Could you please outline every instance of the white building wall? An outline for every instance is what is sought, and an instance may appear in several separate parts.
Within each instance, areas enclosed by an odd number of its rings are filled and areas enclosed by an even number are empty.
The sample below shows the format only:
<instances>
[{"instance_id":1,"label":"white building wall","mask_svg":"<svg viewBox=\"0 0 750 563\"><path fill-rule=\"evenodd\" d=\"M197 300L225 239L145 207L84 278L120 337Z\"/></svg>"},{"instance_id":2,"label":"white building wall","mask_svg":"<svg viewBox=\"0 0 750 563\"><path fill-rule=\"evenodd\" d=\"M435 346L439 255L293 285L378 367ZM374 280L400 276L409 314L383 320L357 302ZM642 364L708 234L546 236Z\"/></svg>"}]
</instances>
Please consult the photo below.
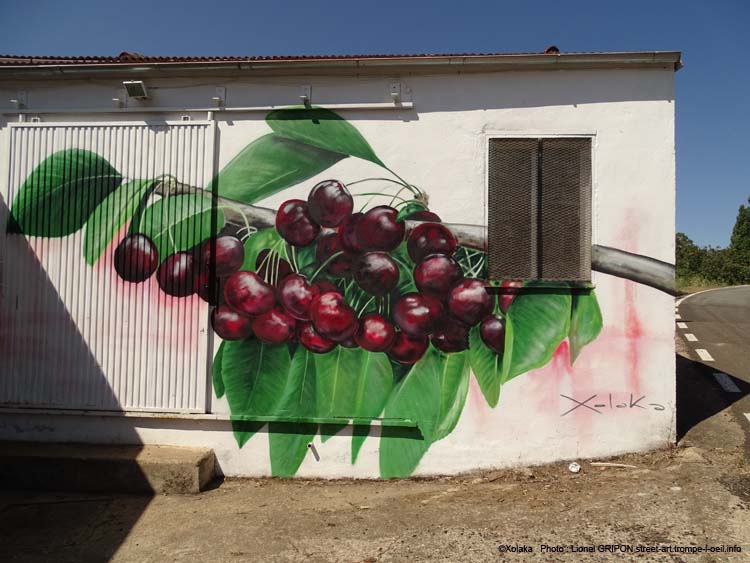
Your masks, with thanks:
<instances>
[{"instance_id":1,"label":"white building wall","mask_svg":"<svg viewBox=\"0 0 750 563\"><path fill-rule=\"evenodd\" d=\"M615 69L402 76L405 98L413 100L414 110L336 110L356 126L387 166L430 194L430 208L450 223L486 224L486 140L493 136L545 136L592 135L594 150L593 242L674 263L675 193L673 70L669 69ZM675 365L673 335L673 298L654 289L594 271L593 278L605 325L600 336L585 348L572 368L564 342L549 364L504 384L497 407L489 409L472 377L464 411L454 432L431 447L414 473L424 475L641 451L666 445L675 437ZM267 432L261 431L239 450L228 421L38 414L15 412L0 413L0 439L150 443L212 446L226 475L261 475L269 473ZM198 76L184 79L153 79L154 106L207 107L216 85L226 85L228 107L294 103L300 84L312 84L314 104L387 102L390 78L290 77L229 81ZM323 477L378 477L378 428L373 428L355 466L349 462L351 427L322 444L318 436L313 440L320 459L307 455L296 475ZM0 100L9 100L21 86L27 91L29 108L106 107L118 81L104 79L91 82L64 81L0 85ZM261 112L217 114L220 168L249 142L270 131ZM379 166L349 157L314 178L261 202L272 209L287 198L305 197L316 181L334 177L346 182L383 175ZM44 121L148 121L178 118L182 111L171 114L42 114ZM17 116L5 114L0 122L0 149L7 155L8 122ZM595 412L584 407L562 415L576 404L562 395L582 401L596 394L588 404L605 404ZM210 410L220 417L229 413L226 400L214 397ZM7 206L8 185L2 175L3 197ZM198 120L207 114L193 113Z\"/></svg>"}]
</instances>

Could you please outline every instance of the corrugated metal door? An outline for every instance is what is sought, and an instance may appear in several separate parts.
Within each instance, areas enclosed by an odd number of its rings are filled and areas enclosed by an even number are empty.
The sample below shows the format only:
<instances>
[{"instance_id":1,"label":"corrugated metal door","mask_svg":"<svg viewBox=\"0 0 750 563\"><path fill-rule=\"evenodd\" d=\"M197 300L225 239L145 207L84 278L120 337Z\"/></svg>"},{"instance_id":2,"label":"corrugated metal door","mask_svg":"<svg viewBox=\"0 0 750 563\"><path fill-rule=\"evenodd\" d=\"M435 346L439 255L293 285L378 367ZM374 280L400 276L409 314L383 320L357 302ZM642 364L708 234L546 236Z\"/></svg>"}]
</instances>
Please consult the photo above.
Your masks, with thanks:
<instances>
[{"instance_id":1,"label":"corrugated metal door","mask_svg":"<svg viewBox=\"0 0 750 563\"><path fill-rule=\"evenodd\" d=\"M126 283L113 269L113 254L118 242L127 234L127 224L122 225L93 265L86 262L83 249L86 226L67 236L38 236L6 234L10 208L28 176L52 153L80 148L100 156L123 177L123 182L171 177L188 186L207 186L213 173L215 126L208 122L161 123L157 124L12 124L9 132L8 171L0 229L0 405L76 409L187 412L205 412L209 359L208 306L195 295L185 298L170 297L161 291L154 276L142 283ZM43 221L54 221L60 204L38 204Z\"/></svg>"}]
</instances>

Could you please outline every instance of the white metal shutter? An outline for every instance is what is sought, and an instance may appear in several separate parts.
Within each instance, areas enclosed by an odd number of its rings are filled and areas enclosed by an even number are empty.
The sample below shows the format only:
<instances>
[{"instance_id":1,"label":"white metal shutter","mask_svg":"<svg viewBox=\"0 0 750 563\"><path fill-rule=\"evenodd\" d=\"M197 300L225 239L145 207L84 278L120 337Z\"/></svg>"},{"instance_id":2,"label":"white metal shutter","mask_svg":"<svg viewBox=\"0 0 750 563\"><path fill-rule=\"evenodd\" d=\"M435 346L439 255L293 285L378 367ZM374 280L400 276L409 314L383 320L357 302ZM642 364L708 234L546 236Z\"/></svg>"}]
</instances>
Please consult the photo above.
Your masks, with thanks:
<instances>
[{"instance_id":1,"label":"white metal shutter","mask_svg":"<svg viewBox=\"0 0 750 563\"><path fill-rule=\"evenodd\" d=\"M10 126L8 172L0 229L0 405L76 409L189 412L205 412L208 372L208 307L196 296L179 299L161 293L154 276L139 285L122 281L111 266L114 249L127 231L122 228L97 263L91 267L83 259L84 228L67 237L51 238L6 234L8 210L25 179L39 163L54 152L71 148L87 149L103 157L128 180L155 178L168 173L184 184L206 187L213 173L214 125L206 122L137 124L14 124Z\"/></svg>"}]
</instances>

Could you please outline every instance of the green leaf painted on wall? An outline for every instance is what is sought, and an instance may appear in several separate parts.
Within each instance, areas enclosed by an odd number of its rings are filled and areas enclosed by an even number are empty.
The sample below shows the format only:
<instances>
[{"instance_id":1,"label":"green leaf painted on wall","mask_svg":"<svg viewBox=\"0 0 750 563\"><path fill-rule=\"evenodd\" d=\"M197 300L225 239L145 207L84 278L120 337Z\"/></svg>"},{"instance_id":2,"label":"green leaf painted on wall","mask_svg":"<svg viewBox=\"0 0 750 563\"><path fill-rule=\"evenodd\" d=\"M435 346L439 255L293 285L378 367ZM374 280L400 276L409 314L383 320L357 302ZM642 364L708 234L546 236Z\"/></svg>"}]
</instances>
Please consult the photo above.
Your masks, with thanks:
<instances>
[{"instance_id":1,"label":"green leaf painted on wall","mask_svg":"<svg viewBox=\"0 0 750 563\"><path fill-rule=\"evenodd\" d=\"M287 376L291 362L288 349L285 345L268 345L254 339L239 341L225 341L221 357L221 375L228 403L232 415L248 416L259 415L276 415L280 410L287 391ZM235 437L240 447L252 436L253 430L246 432L235 432Z\"/></svg>"},{"instance_id":2,"label":"green leaf painted on wall","mask_svg":"<svg viewBox=\"0 0 750 563\"><path fill-rule=\"evenodd\" d=\"M122 181L122 176L107 160L90 151L79 149L67 149L52 154L41 162L25 180L12 204L8 227L8 233L23 233L30 236L53 237L67 236L79 230L86 222L91 214L100 204Z\"/></svg>"},{"instance_id":3,"label":"green leaf painted on wall","mask_svg":"<svg viewBox=\"0 0 750 563\"><path fill-rule=\"evenodd\" d=\"M519 375L540 367L549 362L561 341L567 336L570 324L571 296L568 290L557 292L549 292L543 293L525 292L518 295L513 301L506 314L506 346L503 362L502 384Z\"/></svg>"},{"instance_id":4,"label":"green leaf painted on wall","mask_svg":"<svg viewBox=\"0 0 750 563\"><path fill-rule=\"evenodd\" d=\"M207 189L210 191L215 184L219 196L250 204L260 201L288 187L295 185L320 173L345 157L345 155L329 151L271 133L254 140L243 148L219 173L217 177Z\"/></svg>"},{"instance_id":5,"label":"green leaf painted on wall","mask_svg":"<svg viewBox=\"0 0 750 563\"><path fill-rule=\"evenodd\" d=\"M212 366L212 381L215 394L217 398L223 397L225 393L225 389L222 377L222 357L225 345L223 340L214 358Z\"/></svg>"},{"instance_id":6,"label":"green leaf painted on wall","mask_svg":"<svg viewBox=\"0 0 750 563\"><path fill-rule=\"evenodd\" d=\"M421 202L417 200L411 200L406 203L402 206L399 209L396 219L398 221L406 220L409 216L413 214L421 211L428 210L427 206Z\"/></svg>"},{"instance_id":7,"label":"green leaf painted on wall","mask_svg":"<svg viewBox=\"0 0 750 563\"><path fill-rule=\"evenodd\" d=\"M89 265L94 265L116 234L122 227L134 214L140 205L144 197L148 197L154 180L133 180L119 186L106 197L90 216L86 224L83 248L85 259Z\"/></svg>"},{"instance_id":8,"label":"green leaf painted on wall","mask_svg":"<svg viewBox=\"0 0 750 563\"><path fill-rule=\"evenodd\" d=\"M300 107L272 111L267 115L266 120L271 129L280 136L304 143L323 149L344 155L354 156L385 167L383 163L377 156L370 145L356 128L346 120L331 110L315 107L310 108Z\"/></svg>"},{"instance_id":9,"label":"green leaf painted on wall","mask_svg":"<svg viewBox=\"0 0 750 563\"><path fill-rule=\"evenodd\" d=\"M601 331L603 324L603 320L596 296L593 290L583 292L576 292L572 297L572 308L570 328L568 336L570 344L570 357L571 365L574 363L583 348L597 337Z\"/></svg>"},{"instance_id":10,"label":"green leaf painted on wall","mask_svg":"<svg viewBox=\"0 0 750 563\"><path fill-rule=\"evenodd\" d=\"M288 370L283 395L275 414L301 417L314 416L316 412L316 364L313 353L302 347L298 347ZM280 423L269 423L269 447L272 475L281 477L294 476L308 451L307 444L311 442L317 432L317 425L305 423Z\"/></svg>"},{"instance_id":11,"label":"green leaf painted on wall","mask_svg":"<svg viewBox=\"0 0 750 563\"><path fill-rule=\"evenodd\" d=\"M409 373L394 389L385 408L385 418L411 419L417 422L419 429L384 427L380 443L380 473L383 478L404 477L412 473L432 443L444 437L453 430L459 418L465 402L469 379L468 354L464 352L446 355L430 347L424 357L416 363Z\"/></svg>"},{"instance_id":12,"label":"green leaf painted on wall","mask_svg":"<svg viewBox=\"0 0 750 563\"><path fill-rule=\"evenodd\" d=\"M258 255L264 250L269 249L281 249L284 243L277 231L273 228L266 228L258 231L244 241L244 260L241 270L256 271L256 263Z\"/></svg>"},{"instance_id":13,"label":"green leaf painted on wall","mask_svg":"<svg viewBox=\"0 0 750 563\"><path fill-rule=\"evenodd\" d=\"M388 357L383 353L373 353L359 348L351 349L340 346L330 352L315 356L317 378L316 393L316 403L317 417L341 417L363 421L380 416L393 384L393 375ZM325 425L320 434L327 439L345 427L346 423L338 425ZM353 458L355 461L357 456L353 450Z\"/></svg>"},{"instance_id":14,"label":"green leaf painted on wall","mask_svg":"<svg viewBox=\"0 0 750 563\"><path fill-rule=\"evenodd\" d=\"M431 441L438 441L451 433L457 424L464 407L470 381L469 358L468 350L456 353L446 354L439 353L440 359L439 363L440 408L438 418L438 423Z\"/></svg>"},{"instance_id":15,"label":"green leaf painted on wall","mask_svg":"<svg viewBox=\"0 0 750 563\"><path fill-rule=\"evenodd\" d=\"M469 342L470 346L469 350L470 364L476 380L485 399L490 407L494 408L498 404L502 378L502 356L496 353L485 345L481 338L479 326L475 326L470 330Z\"/></svg>"},{"instance_id":16,"label":"green leaf painted on wall","mask_svg":"<svg viewBox=\"0 0 750 563\"><path fill-rule=\"evenodd\" d=\"M368 352L360 349L351 351L359 352L360 357L354 383L355 390L354 401L354 418L363 423L368 419L377 418L382 412L394 385L394 378L390 360L385 353ZM351 461L355 463L361 448L369 432L369 426L357 425L353 430Z\"/></svg>"},{"instance_id":17,"label":"green leaf painted on wall","mask_svg":"<svg viewBox=\"0 0 750 563\"><path fill-rule=\"evenodd\" d=\"M175 252L188 250L219 232L224 225L225 220L223 212L220 208L216 209L216 228L212 232L212 202L210 197L199 194L185 194L160 199L146 208L143 214L137 231L151 238L157 248L160 262Z\"/></svg>"}]
</instances>

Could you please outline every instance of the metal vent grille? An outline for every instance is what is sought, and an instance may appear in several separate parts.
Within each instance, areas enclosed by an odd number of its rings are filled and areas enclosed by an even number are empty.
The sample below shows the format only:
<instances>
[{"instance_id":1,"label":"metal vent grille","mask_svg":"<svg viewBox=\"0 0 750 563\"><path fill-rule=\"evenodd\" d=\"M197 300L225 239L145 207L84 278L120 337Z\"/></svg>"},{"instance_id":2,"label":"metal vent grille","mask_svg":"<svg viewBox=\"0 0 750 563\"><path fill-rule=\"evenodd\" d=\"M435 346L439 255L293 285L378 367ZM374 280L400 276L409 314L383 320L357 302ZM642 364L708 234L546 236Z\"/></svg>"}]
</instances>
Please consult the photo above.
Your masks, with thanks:
<instances>
[{"instance_id":1,"label":"metal vent grille","mask_svg":"<svg viewBox=\"0 0 750 563\"><path fill-rule=\"evenodd\" d=\"M492 279L571 281L590 281L591 223L591 147L589 138L556 138L552 139L490 139L488 184L489 216L488 240L489 272Z\"/></svg>"}]
</instances>

